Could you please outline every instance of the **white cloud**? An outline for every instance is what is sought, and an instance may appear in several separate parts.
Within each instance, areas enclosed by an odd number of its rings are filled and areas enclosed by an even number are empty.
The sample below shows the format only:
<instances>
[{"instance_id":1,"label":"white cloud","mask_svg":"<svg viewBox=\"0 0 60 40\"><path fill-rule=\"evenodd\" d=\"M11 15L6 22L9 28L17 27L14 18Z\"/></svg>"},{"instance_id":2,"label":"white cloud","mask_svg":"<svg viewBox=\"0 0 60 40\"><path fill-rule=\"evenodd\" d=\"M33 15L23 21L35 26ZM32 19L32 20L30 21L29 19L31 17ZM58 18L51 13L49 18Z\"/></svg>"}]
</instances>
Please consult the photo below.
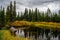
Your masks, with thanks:
<instances>
[{"instance_id":1,"label":"white cloud","mask_svg":"<svg viewBox=\"0 0 60 40\"><path fill-rule=\"evenodd\" d=\"M26 8L30 8L34 9L37 8L41 11L46 11L47 9L48 8L49 8L53 11L59 10L60 8L59 9L60 5L60 0L14 0L18 3L16 3L17 7L17 11L22 11ZM9 5L10 1L15 1L13 0L0 0L0 7L1 5L4 6L6 9L7 5Z\"/></svg>"}]
</instances>

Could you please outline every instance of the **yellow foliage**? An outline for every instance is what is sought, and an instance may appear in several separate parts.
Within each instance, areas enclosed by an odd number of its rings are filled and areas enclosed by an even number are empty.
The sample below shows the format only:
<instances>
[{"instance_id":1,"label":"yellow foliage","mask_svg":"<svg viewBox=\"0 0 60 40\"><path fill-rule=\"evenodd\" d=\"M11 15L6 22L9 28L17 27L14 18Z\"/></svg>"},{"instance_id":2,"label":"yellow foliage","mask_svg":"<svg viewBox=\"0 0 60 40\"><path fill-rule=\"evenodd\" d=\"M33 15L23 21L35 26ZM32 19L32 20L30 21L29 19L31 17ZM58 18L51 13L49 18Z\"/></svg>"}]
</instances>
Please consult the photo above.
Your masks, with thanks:
<instances>
[{"instance_id":1,"label":"yellow foliage","mask_svg":"<svg viewBox=\"0 0 60 40\"><path fill-rule=\"evenodd\" d=\"M6 30L0 30L0 35L1 39L0 40L25 40L27 38L22 38L18 36L15 36L15 37L11 35L10 31Z\"/></svg>"},{"instance_id":2,"label":"yellow foliage","mask_svg":"<svg viewBox=\"0 0 60 40\"><path fill-rule=\"evenodd\" d=\"M31 23L26 21L16 21L12 23L9 24L16 27L24 27L22 26L26 27L30 26Z\"/></svg>"},{"instance_id":3,"label":"yellow foliage","mask_svg":"<svg viewBox=\"0 0 60 40\"><path fill-rule=\"evenodd\" d=\"M22 21L16 21L12 23L11 24L11 25L19 28L22 27L30 27L32 24L36 27L43 28L54 29L60 29L60 23L52 22L34 22Z\"/></svg>"},{"instance_id":4,"label":"yellow foliage","mask_svg":"<svg viewBox=\"0 0 60 40\"><path fill-rule=\"evenodd\" d=\"M52 22L34 22L35 26L41 28L53 29L60 29L60 23Z\"/></svg>"}]
</instances>

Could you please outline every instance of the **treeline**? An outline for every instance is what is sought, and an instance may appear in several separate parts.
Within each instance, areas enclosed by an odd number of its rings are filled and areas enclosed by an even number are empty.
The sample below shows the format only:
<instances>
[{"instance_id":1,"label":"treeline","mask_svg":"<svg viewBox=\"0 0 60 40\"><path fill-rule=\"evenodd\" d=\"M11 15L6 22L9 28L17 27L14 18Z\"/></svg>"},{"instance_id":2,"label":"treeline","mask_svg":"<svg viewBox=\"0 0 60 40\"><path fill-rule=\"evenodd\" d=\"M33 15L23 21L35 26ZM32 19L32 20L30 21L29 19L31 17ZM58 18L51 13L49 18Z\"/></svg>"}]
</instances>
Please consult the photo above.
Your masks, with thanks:
<instances>
[{"instance_id":1,"label":"treeline","mask_svg":"<svg viewBox=\"0 0 60 40\"><path fill-rule=\"evenodd\" d=\"M5 27L7 23L8 24L10 22L16 21L16 1L14 1L14 5L13 6L12 1L11 1L9 6L8 4L6 11L4 8L3 9L1 5L0 14L0 28L4 27L4 25Z\"/></svg>"},{"instance_id":2,"label":"treeline","mask_svg":"<svg viewBox=\"0 0 60 40\"><path fill-rule=\"evenodd\" d=\"M47 12L40 12L39 9L36 8L35 10L31 9L29 9L25 8L25 11L20 13L18 11L18 15L15 14L17 14L16 11L16 2L15 0L13 5L11 0L10 5L8 5L6 11L5 9L1 7L0 14L0 26L3 27L10 22L12 22L18 20L18 21L23 20L37 22L35 21L40 22L44 22L42 21L47 22L60 22L60 11L59 9L58 13L52 13L48 7Z\"/></svg>"},{"instance_id":3,"label":"treeline","mask_svg":"<svg viewBox=\"0 0 60 40\"><path fill-rule=\"evenodd\" d=\"M19 16L20 13L18 13L17 20L23 20L36 22L60 22L60 11L59 9L58 13L52 13L50 9L48 8L46 12L40 12L39 9L36 8L35 10L31 9L29 9L25 8L25 10L23 14L21 13L21 16Z\"/></svg>"}]
</instances>

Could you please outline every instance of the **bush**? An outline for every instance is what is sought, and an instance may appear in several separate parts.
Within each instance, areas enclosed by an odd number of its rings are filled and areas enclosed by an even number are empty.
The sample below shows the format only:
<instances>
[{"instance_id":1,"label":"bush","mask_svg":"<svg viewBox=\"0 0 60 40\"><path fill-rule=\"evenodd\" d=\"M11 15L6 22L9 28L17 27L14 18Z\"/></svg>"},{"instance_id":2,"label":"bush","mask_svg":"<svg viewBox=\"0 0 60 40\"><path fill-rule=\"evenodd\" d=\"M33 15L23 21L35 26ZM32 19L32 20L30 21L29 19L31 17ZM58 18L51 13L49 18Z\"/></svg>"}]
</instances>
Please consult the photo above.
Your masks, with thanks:
<instances>
[{"instance_id":1,"label":"bush","mask_svg":"<svg viewBox=\"0 0 60 40\"><path fill-rule=\"evenodd\" d=\"M9 30L0 30L0 40L28 40L28 37L27 39L22 37L16 36L15 37L11 35L11 34Z\"/></svg>"},{"instance_id":2,"label":"bush","mask_svg":"<svg viewBox=\"0 0 60 40\"><path fill-rule=\"evenodd\" d=\"M0 30L0 40L16 40L17 38L11 35L10 31L6 30ZM20 39L19 37L18 39Z\"/></svg>"}]
</instances>

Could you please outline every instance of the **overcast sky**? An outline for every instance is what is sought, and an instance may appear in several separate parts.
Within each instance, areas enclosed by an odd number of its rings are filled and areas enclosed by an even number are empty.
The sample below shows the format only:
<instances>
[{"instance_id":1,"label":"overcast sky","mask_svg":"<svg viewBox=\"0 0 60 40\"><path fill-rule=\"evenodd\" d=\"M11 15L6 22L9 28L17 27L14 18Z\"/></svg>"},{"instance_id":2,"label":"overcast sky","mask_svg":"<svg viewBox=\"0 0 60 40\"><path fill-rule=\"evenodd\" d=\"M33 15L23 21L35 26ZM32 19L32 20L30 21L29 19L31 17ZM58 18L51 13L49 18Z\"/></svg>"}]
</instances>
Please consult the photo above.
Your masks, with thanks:
<instances>
[{"instance_id":1,"label":"overcast sky","mask_svg":"<svg viewBox=\"0 0 60 40\"><path fill-rule=\"evenodd\" d=\"M16 2L17 7L17 11L22 11L26 8L30 8L33 9L37 8L42 11L46 11L48 7L49 8L50 8L51 11L56 11L60 9L60 0L15 0ZM15 1L13 0L0 0L0 7L1 5L6 8L7 6L8 4L9 6L10 1Z\"/></svg>"}]
</instances>

